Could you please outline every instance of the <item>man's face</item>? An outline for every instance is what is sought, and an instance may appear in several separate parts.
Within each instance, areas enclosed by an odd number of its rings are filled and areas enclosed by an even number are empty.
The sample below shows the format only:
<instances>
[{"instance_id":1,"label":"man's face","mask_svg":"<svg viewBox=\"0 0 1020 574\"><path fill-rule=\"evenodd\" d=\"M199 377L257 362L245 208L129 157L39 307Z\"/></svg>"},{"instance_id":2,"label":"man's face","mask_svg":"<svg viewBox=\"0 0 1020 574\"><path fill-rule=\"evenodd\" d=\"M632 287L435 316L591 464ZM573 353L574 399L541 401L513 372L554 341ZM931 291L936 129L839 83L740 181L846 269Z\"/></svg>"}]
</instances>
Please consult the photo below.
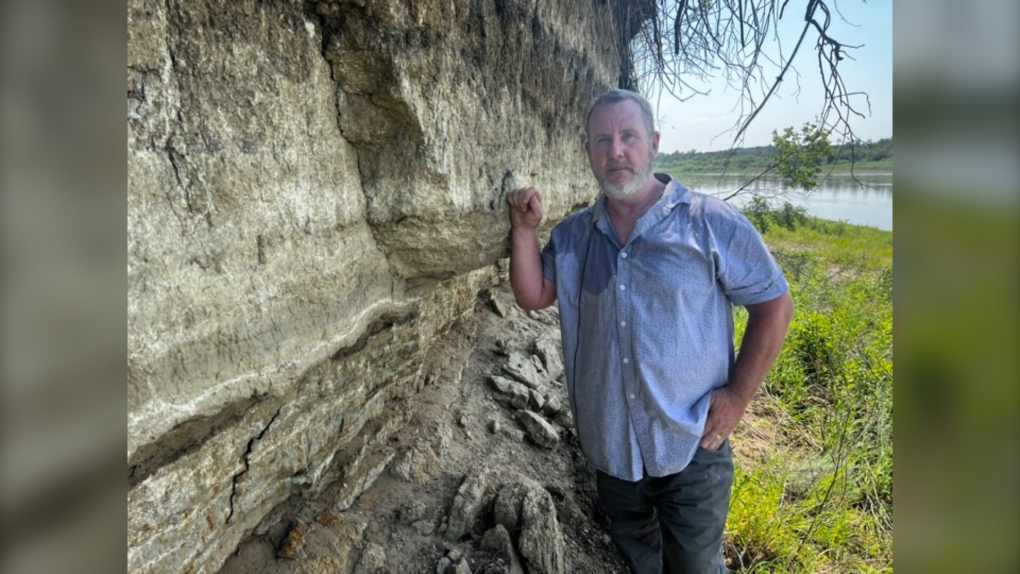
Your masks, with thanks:
<instances>
[{"instance_id":1,"label":"man's face","mask_svg":"<svg viewBox=\"0 0 1020 574\"><path fill-rule=\"evenodd\" d=\"M606 195L614 199L622 199L633 195L645 184L652 173L652 164L659 145L659 132L648 134L638 103L631 100L600 106L593 110L588 125L588 140L585 146L592 171Z\"/></svg>"}]
</instances>

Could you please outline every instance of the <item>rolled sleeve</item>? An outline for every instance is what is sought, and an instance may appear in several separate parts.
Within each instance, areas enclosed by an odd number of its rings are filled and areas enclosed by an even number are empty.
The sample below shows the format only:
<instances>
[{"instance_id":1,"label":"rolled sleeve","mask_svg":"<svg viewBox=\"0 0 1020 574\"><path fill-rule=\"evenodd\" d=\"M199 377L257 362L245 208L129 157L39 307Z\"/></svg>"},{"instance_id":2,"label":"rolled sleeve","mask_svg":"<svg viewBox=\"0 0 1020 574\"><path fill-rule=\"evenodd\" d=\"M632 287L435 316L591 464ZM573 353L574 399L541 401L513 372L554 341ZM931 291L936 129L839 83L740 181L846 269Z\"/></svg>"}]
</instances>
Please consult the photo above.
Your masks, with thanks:
<instances>
[{"instance_id":1,"label":"rolled sleeve","mask_svg":"<svg viewBox=\"0 0 1020 574\"><path fill-rule=\"evenodd\" d=\"M769 301L781 295L789 290L789 285L782 272L757 230L753 226L743 215L734 209L735 214L726 220L724 227L729 233L714 248L718 255L718 278L727 297L733 304L744 306Z\"/></svg>"}]
</instances>

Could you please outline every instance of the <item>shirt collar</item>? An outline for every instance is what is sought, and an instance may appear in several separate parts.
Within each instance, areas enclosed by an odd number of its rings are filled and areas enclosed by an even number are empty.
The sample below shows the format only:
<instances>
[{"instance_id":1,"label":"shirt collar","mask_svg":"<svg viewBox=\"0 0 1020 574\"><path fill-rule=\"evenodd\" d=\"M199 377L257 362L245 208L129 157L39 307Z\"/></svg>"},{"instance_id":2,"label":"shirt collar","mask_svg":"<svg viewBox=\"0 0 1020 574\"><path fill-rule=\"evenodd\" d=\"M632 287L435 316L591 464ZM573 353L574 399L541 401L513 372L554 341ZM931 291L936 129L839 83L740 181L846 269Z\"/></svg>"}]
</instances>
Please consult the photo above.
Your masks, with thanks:
<instances>
[{"instance_id":1,"label":"shirt collar","mask_svg":"<svg viewBox=\"0 0 1020 574\"><path fill-rule=\"evenodd\" d=\"M636 238L648 228L666 217L677 205L690 202L690 190L666 173L655 173L654 177L667 185L661 197L638 221L632 234L632 238ZM607 210L607 199L604 193L600 193L592 209L593 219L596 226L606 234L610 225Z\"/></svg>"}]
</instances>

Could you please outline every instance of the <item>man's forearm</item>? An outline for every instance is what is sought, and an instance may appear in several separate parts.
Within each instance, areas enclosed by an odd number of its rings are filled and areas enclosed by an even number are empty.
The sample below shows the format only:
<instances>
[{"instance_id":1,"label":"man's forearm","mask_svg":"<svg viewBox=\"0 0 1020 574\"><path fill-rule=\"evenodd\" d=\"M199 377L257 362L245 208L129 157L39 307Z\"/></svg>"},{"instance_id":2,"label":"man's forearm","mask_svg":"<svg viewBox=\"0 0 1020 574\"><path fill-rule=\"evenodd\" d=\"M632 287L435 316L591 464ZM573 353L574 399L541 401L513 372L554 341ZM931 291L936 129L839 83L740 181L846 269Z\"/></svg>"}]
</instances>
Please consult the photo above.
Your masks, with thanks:
<instances>
[{"instance_id":1,"label":"man's forearm","mask_svg":"<svg viewBox=\"0 0 1020 574\"><path fill-rule=\"evenodd\" d=\"M731 390L748 404L760 387L769 371L773 366L781 350L792 316L793 307L791 298L788 292L772 300L756 305L748 306L749 318L729 384Z\"/></svg>"},{"instance_id":2,"label":"man's forearm","mask_svg":"<svg viewBox=\"0 0 1020 574\"><path fill-rule=\"evenodd\" d=\"M543 290L543 280L541 260L538 244L537 230L532 229L511 229L510 281L517 304L522 308L528 310L542 308Z\"/></svg>"}]
</instances>

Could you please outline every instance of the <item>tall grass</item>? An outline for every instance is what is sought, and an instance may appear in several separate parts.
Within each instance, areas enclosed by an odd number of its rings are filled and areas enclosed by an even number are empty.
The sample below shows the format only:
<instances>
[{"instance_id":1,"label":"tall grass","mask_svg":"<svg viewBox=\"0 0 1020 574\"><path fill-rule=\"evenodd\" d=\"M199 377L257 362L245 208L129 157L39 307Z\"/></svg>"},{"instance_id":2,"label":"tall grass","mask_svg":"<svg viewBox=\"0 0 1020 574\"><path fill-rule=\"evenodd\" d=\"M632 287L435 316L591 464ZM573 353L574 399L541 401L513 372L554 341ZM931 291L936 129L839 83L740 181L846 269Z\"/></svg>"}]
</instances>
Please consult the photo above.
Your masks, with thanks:
<instances>
[{"instance_id":1,"label":"tall grass","mask_svg":"<svg viewBox=\"0 0 1020 574\"><path fill-rule=\"evenodd\" d=\"M788 204L778 209L754 201L744 210L760 229L791 284L796 309L784 349L756 401L768 404L772 424L780 427L779 439L759 461L738 462L728 525L727 550L735 572L892 572L892 407L893 385L892 352L892 241L891 232L812 218ZM746 314L738 310L738 338L745 326Z\"/></svg>"}]
</instances>

